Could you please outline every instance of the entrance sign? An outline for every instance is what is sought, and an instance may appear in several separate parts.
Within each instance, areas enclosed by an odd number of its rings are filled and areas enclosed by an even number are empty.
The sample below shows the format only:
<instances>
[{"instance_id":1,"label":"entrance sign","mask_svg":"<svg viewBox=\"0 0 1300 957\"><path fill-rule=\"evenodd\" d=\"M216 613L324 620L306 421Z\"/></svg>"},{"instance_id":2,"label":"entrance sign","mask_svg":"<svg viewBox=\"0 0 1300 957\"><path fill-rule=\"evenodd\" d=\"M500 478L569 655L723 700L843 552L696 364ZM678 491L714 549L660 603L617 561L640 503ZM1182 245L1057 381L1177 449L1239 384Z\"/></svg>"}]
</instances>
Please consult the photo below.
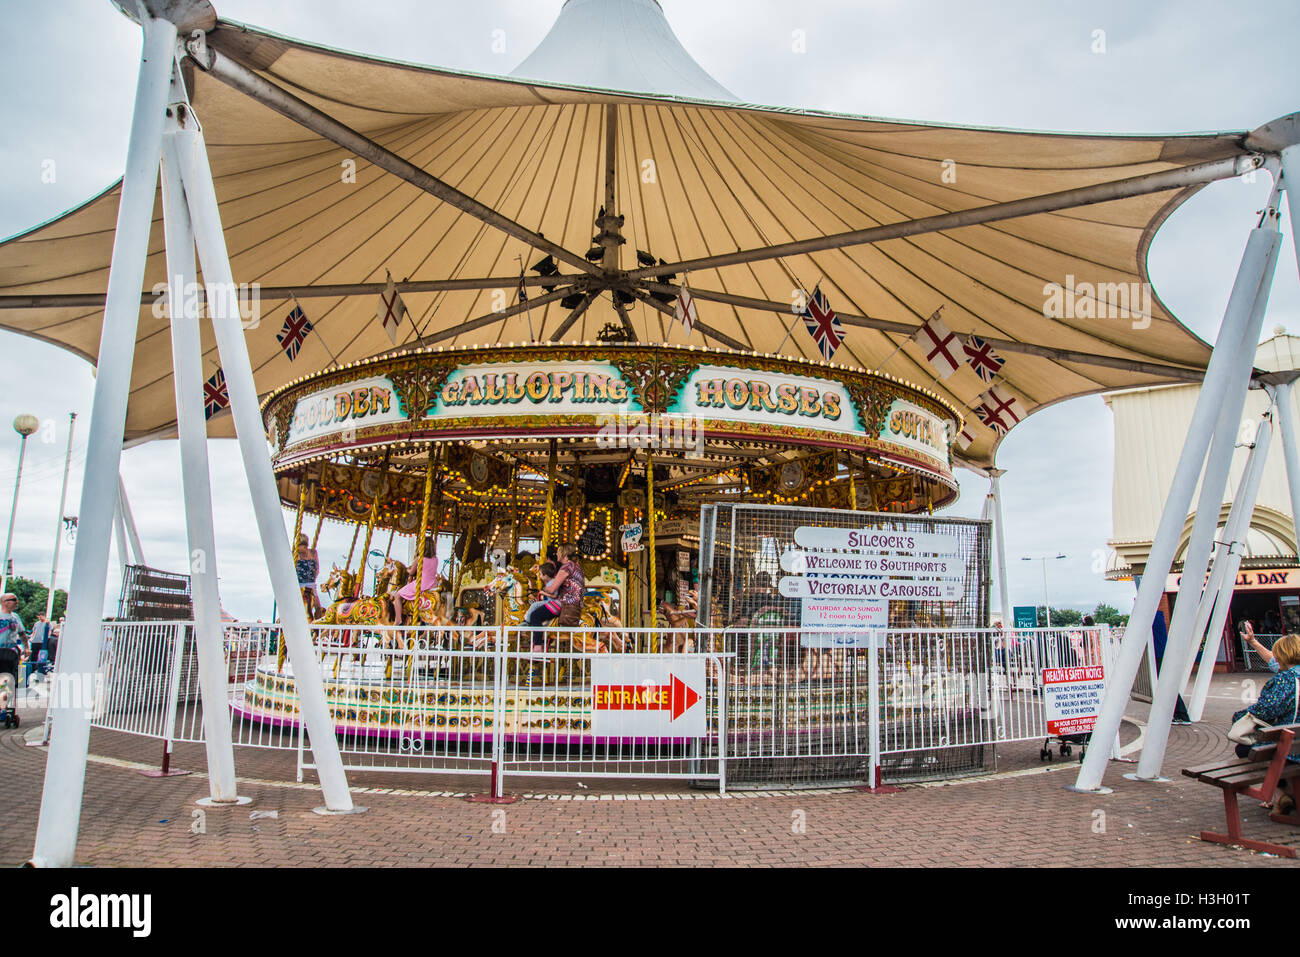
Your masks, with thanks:
<instances>
[{"instance_id":1,"label":"entrance sign","mask_svg":"<svg viewBox=\"0 0 1300 957\"><path fill-rule=\"evenodd\" d=\"M906 581L861 577L842 577L806 578L787 576L780 579L779 592L786 597L817 598L836 598L842 600L886 598L884 599L958 601L964 593L964 586L960 583L946 580L926 581Z\"/></svg>"},{"instance_id":2,"label":"entrance sign","mask_svg":"<svg viewBox=\"0 0 1300 957\"><path fill-rule=\"evenodd\" d=\"M851 529L813 526L804 526L795 529L795 541L801 548L822 550L829 549L848 549L878 552L895 552L958 555L959 547L956 536L937 533L893 531L870 528Z\"/></svg>"},{"instance_id":3,"label":"entrance sign","mask_svg":"<svg viewBox=\"0 0 1300 957\"><path fill-rule=\"evenodd\" d=\"M1105 689L1103 666L1098 665L1085 667L1043 669L1043 693L1048 735L1052 736L1088 733L1092 731L1100 711L1101 700Z\"/></svg>"},{"instance_id":4,"label":"entrance sign","mask_svg":"<svg viewBox=\"0 0 1300 957\"><path fill-rule=\"evenodd\" d=\"M682 738L703 737L707 730L705 702L703 696L706 685L704 659L694 656L665 655L639 656L600 656L591 663L592 687L592 733L598 737L665 737Z\"/></svg>"}]
</instances>

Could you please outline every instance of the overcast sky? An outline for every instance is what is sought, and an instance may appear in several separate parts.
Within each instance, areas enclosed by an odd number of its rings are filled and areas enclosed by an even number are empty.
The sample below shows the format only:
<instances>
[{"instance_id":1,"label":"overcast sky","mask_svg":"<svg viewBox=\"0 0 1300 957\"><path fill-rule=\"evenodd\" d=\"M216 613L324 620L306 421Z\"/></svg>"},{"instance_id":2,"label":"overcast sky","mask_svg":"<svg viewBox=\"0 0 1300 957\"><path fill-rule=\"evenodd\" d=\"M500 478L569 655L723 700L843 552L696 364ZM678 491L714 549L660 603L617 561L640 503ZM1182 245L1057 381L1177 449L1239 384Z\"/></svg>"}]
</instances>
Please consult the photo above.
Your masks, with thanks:
<instances>
[{"instance_id":1,"label":"overcast sky","mask_svg":"<svg viewBox=\"0 0 1300 957\"><path fill-rule=\"evenodd\" d=\"M1300 76L1293 47L1300 30L1300 4L1254 5L1188 0L1165 2L841 0L661 0L685 48L722 84L749 102L911 119L1060 131L1151 133L1250 129L1300 107ZM6 24L0 54L0 235L9 236L56 216L109 186L122 172L141 34L108 0L0 1ZM1052 604L1090 607L1101 599L1128 609L1133 586L1106 582L1094 569L1111 530L1112 423L1102 399L1090 396L1039 412L1012 431L1002 450L1012 604L1042 602L1041 568L1023 556L1067 554L1048 569ZM387 57L484 72L508 73L532 50L558 14L561 0L274 0L213 0L219 15L315 42ZM45 580L49 574L69 411L79 412L67 514L77 513L93 380L87 364L51 346L0 331L5 387L0 390L0 424L28 411L49 424L29 440L13 553L17 573ZM1149 264L1154 287L1172 312L1200 336L1213 340L1247 234L1268 193L1267 175L1250 184L1237 180L1210 185L1174 215L1156 237ZM242 618L270 617L271 601L236 446L226 441L211 444L223 605ZM150 565L183 570L186 550L176 446L168 441L124 453L123 473ZM1286 237L1266 325L1300 330L1300 289L1291 237ZM0 499L7 503L17 467L18 437L0 433ZM961 471L962 499L948 514L979 515L988 481ZM346 553L348 533L330 528L321 539L323 563ZM67 585L72 553L64 548L58 584ZM806 39L807 53L795 54L791 38L798 29ZM54 160L54 183L41 181L47 160ZM114 570L107 589L114 600L119 584ZM1106 52L1093 52L1101 29Z\"/></svg>"}]
</instances>

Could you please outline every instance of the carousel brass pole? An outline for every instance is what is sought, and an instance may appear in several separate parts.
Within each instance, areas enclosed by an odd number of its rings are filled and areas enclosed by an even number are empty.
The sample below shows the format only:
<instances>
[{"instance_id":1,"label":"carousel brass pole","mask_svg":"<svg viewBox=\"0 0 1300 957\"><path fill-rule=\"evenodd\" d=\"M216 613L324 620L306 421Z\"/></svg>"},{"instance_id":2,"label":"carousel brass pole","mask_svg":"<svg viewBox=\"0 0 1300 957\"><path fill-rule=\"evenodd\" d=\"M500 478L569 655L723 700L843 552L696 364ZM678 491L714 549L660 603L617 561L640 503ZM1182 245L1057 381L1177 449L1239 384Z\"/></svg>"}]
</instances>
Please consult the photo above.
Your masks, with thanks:
<instances>
[{"instance_id":1,"label":"carousel brass pole","mask_svg":"<svg viewBox=\"0 0 1300 957\"><path fill-rule=\"evenodd\" d=\"M354 533L351 542L347 559L345 563L344 571L347 572L350 568L350 564L355 552L355 547L362 523L359 519L354 526Z\"/></svg>"},{"instance_id":2,"label":"carousel brass pole","mask_svg":"<svg viewBox=\"0 0 1300 957\"><path fill-rule=\"evenodd\" d=\"M850 510L857 510L857 504L856 487L855 480L854 465L852 453L847 453L848 461L849 487L851 504L850 505Z\"/></svg>"},{"instance_id":3,"label":"carousel brass pole","mask_svg":"<svg viewBox=\"0 0 1300 957\"><path fill-rule=\"evenodd\" d=\"M391 553L391 549L395 535L395 525L390 531L390 536L385 553L385 560L387 561Z\"/></svg>"},{"instance_id":4,"label":"carousel brass pole","mask_svg":"<svg viewBox=\"0 0 1300 957\"><path fill-rule=\"evenodd\" d=\"M472 541L472 534L474 526L472 518L470 522L465 528L465 541L462 551L460 567L461 571L456 581L454 602L458 607L461 588L461 581L464 577L464 569L468 561L468 554Z\"/></svg>"},{"instance_id":5,"label":"carousel brass pole","mask_svg":"<svg viewBox=\"0 0 1300 957\"><path fill-rule=\"evenodd\" d=\"M557 440L552 438L549 445L546 504L543 519L543 527L541 543L541 553L539 557L539 562L545 562L550 544L551 516L553 509L557 467Z\"/></svg>"},{"instance_id":6,"label":"carousel brass pole","mask_svg":"<svg viewBox=\"0 0 1300 957\"><path fill-rule=\"evenodd\" d=\"M511 492L512 526L511 537L511 563L515 560L518 554L519 543L520 521L518 503L518 488L519 474L517 465L512 475Z\"/></svg>"},{"instance_id":7,"label":"carousel brass pole","mask_svg":"<svg viewBox=\"0 0 1300 957\"><path fill-rule=\"evenodd\" d=\"M303 517L303 513L306 495L305 494L306 478L305 480L305 472L299 483L299 498L297 506L294 530L291 542L291 551L294 561L296 562Z\"/></svg>"},{"instance_id":8,"label":"carousel brass pole","mask_svg":"<svg viewBox=\"0 0 1300 957\"><path fill-rule=\"evenodd\" d=\"M650 618L652 628L657 625L657 596L655 535L653 455L647 451L647 515L649 576Z\"/></svg>"},{"instance_id":9,"label":"carousel brass pole","mask_svg":"<svg viewBox=\"0 0 1300 957\"><path fill-rule=\"evenodd\" d=\"M378 512L381 496L387 479L388 454L386 453L381 466L381 473L372 502L367 522L367 528L359 567L357 585L355 596L359 598L364 590L364 579L373 532Z\"/></svg>"},{"instance_id":10,"label":"carousel brass pole","mask_svg":"<svg viewBox=\"0 0 1300 957\"><path fill-rule=\"evenodd\" d=\"M431 445L428 456L425 482L423 507L420 528L417 538L416 566L417 594L422 585L422 570L424 555L425 539L427 534L432 500L432 490L435 455L435 448Z\"/></svg>"}]
</instances>

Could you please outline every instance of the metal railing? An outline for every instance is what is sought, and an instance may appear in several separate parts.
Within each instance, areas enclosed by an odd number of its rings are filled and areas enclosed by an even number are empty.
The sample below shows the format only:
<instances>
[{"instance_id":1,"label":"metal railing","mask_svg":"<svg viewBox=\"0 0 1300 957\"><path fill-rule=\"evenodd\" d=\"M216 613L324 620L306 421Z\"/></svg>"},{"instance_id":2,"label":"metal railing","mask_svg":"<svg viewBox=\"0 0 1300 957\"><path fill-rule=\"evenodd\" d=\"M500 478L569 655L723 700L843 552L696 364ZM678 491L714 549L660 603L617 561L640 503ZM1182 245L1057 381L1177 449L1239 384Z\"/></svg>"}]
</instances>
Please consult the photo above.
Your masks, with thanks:
<instances>
[{"instance_id":1,"label":"metal railing","mask_svg":"<svg viewBox=\"0 0 1300 957\"><path fill-rule=\"evenodd\" d=\"M546 647L533 651L533 628L312 625L314 646L347 770L494 774L493 789L500 794L505 776L668 778L780 787L880 781L881 775L895 779L984 770L995 745L1047 737L1042 678L1044 669L1101 664L1109 674L1117 639L1106 627L1003 631L991 629L889 629L868 643L861 634L844 636L848 647L827 640L825 632L795 628L545 629L536 633ZM193 627L190 623L112 623L104 626L92 726L171 741L202 742L204 735ZM274 625L237 623L224 627L228 713L235 745L297 750L299 776L314 767L308 735L300 732L294 668L282 654L279 631Z\"/></svg>"}]
</instances>

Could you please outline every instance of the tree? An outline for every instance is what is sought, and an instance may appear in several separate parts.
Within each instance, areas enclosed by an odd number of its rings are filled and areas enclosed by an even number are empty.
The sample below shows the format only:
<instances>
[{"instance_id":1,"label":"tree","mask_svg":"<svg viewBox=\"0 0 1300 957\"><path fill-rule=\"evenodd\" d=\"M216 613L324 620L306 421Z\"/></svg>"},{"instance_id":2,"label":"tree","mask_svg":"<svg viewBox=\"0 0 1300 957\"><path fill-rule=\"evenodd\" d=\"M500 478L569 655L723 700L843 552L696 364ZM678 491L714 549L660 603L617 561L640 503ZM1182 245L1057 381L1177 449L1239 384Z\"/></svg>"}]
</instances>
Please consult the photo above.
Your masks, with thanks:
<instances>
[{"instance_id":1,"label":"tree","mask_svg":"<svg viewBox=\"0 0 1300 957\"><path fill-rule=\"evenodd\" d=\"M1051 608L1051 627L1069 627L1079 625L1082 619L1082 613L1074 609ZM1037 617L1038 627L1047 627L1047 623L1045 611L1045 606L1037 606Z\"/></svg>"},{"instance_id":2,"label":"tree","mask_svg":"<svg viewBox=\"0 0 1300 957\"><path fill-rule=\"evenodd\" d=\"M1097 624L1103 624L1118 627L1123 627L1127 625L1129 616L1122 614L1114 607L1104 603L1098 603L1092 615Z\"/></svg>"},{"instance_id":3,"label":"tree","mask_svg":"<svg viewBox=\"0 0 1300 957\"><path fill-rule=\"evenodd\" d=\"M48 589L45 584L25 578L9 578L6 586L19 600L16 610L29 632L37 619L37 615L45 613L48 597ZM67 601L67 592L60 589L55 591L55 599L53 609L53 619L56 620L64 614Z\"/></svg>"}]
</instances>

